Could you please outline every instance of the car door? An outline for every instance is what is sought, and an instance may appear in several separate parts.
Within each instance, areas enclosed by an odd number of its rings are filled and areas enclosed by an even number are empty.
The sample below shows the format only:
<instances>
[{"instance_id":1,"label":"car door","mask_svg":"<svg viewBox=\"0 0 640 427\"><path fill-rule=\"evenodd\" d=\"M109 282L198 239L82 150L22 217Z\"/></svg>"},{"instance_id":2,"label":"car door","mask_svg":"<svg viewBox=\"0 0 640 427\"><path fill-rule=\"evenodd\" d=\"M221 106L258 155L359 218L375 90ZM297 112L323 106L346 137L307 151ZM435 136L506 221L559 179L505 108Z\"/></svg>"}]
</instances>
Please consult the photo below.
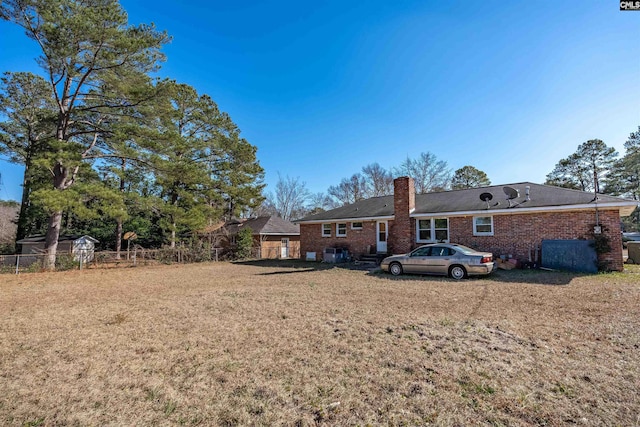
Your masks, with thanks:
<instances>
[{"instance_id":1,"label":"car door","mask_svg":"<svg viewBox=\"0 0 640 427\"><path fill-rule=\"evenodd\" d=\"M416 249L410 253L407 260L403 264L403 268L405 272L410 273L425 273L425 267L428 257L430 251L430 247L422 247Z\"/></svg>"},{"instance_id":2,"label":"car door","mask_svg":"<svg viewBox=\"0 0 640 427\"><path fill-rule=\"evenodd\" d=\"M428 273L444 275L448 274L448 268L450 264L451 258L453 252L450 248L443 246L432 246L429 256L427 258L425 267Z\"/></svg>"}]
</instances>

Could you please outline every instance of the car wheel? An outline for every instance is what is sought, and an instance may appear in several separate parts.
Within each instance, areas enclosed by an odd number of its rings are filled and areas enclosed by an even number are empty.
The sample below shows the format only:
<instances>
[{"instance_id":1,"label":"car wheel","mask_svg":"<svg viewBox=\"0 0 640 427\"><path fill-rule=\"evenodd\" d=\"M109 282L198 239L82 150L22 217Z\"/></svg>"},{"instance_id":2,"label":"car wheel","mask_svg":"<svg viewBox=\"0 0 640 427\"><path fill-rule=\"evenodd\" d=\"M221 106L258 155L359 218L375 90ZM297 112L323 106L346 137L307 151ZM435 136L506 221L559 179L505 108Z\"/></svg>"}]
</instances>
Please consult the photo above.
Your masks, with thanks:
<instances>
[{"instance_id":1,"label":"car wheel","mask_svg":"<svg viewBox=\"0 0 640 427\"><path fill-rule=\"evenodd\" d=\"M464 267L463 267L459 265L455 265L450 268L449 273L450 277L456 280L460 280L466 277L467 273Z\"/></svg>"},{"instance_id":2,"label":"car wheel","mask_svg":"<svg viewBox=\"0 0 640 427\"><path fill-rule=\"evenodd\" d=\"M390 273L395 276L401 275L403 271L401 264L400 264L396 262L394 263L392 263L389 268Z\"/></svg>"}]
</instances>

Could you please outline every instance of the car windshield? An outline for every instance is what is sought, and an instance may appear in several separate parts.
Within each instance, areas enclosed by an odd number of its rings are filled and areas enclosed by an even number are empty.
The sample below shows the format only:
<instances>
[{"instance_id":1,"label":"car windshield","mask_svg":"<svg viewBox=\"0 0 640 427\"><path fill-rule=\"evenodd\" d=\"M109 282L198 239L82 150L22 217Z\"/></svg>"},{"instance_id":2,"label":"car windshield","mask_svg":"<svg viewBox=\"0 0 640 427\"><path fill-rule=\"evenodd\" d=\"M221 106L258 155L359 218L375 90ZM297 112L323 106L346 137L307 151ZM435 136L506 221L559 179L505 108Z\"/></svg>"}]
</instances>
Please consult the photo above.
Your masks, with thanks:
<instances>
[{"instance_id":1,"label":"car windshield","mask_svg":"<svg viewBox=\"0 0 640 427\"><path fill-rule=\"evenodd\" d=\"M477 251L471 248L461 245L455 245L454 248L465 254L469 254L476 253Z\"/></svg>"}]
</instances>

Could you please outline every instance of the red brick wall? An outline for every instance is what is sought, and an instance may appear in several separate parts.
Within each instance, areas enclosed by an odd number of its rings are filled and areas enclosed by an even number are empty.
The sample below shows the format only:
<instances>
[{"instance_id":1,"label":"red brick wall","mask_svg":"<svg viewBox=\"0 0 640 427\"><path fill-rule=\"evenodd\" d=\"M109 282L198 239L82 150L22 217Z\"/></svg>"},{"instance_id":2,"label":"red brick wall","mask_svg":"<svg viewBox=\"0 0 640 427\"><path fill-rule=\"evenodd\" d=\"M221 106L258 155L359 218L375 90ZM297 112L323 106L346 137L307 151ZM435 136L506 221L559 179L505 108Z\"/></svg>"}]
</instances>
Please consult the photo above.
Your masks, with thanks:
<instances>
[{"instance_id":1,"label":"red brick wall","mask_svg":"<svg viewBox=\"0 0 640 427\"><path fill-rule=\"evenodd\" d=\"M412 222L410 218L411 211L415 209L415 183L413 179L408 177L399 177L394 180L394 207L395 219L394 224L389 226L388 253L404 253L409 252L415 240L415 227L412 226Z\"/></svg>"},{"instance_id":2,"label":"red brick wall","mask_svg":"<svg viewBox=\"0 0 640 427\"><path fill-rule=\"evenodd\" d=\"M372 249L375 254L376 248L376 221L364 221L362 230L352 230L352 222L347 222L347 237L336 237L336 224L332 223L332 237L322 237L322 224L300 224L300 233L301 241L300 254L302 258L306 257L306 252L316 252L316 256L318 260L322 260L322 253L325 248L334 247L344 248L348 249L350 253L358 256L364 254L368 254ZM389 221L390 224L394 221Z\"/></svg>"},{"instance_id":3,"label":"red brick wall","mask_svg":"<svg viewBox=\"0 0 640 427\"><path fill-rule=\"evenodd\" d=\"M595 223L594 210L569 212L494 215L494 236L473 236L473 216L449 217L449 236L451 242L463 244L479 250L491 252L498 256L502 254L511 255L517 259L528 260L530 255L534 257L533 250L540 249L542 240L549 239L593 239L593 227ZM356 256L369 253L371 249L376 250L376 221L365 221L362 230L351 230L351 222L347 222L347 237L335 237L335 223L332 223L332 237L321 237L321 224L301 224L300 230L301 236L300 256L304 258L307 252L315 252L318 260L322 259L323 250L328 247L339 247L346 248ZM599 261L609 269L621 271L623 266L620 220L618 210L601 210L599 216L604 235L608 237L612 252L599 255ZM389 232L388 253L404 253L422 244L415 241L415 218L408 219L410 240L407 248L400 246L394 233L400 232L407 233L407 227L398 227L398 221L389 221Z\"/></svg>"},{"instance_id":4,"label":"red brick wall","mask_svg":"<svg viewBox=\"0 0 640 427\"><path fill-rule=\"evenodd\" d=\"M254 247L260 247L260 256L264 259L277 259L281 258L281 239L285 237L289 238L289 258L300 258L300 236L264 236L260 239L254 236Z\"/></svg>"},{"instance_id":5,"label":"red brick wall","mask_svg":"<svg viewBox=\"0 0 640 427\"><path fill-rule=\"evenodd\" d=\"M593 227L595 223L595 216L594 211L578 211L574 212L542 213L503 215L494 215L494 236L473 236L473 216L449 217L449 233L451 242L463 244L479 250L492 252L497 256L502 254L511 255L515 258L528 261L530 254L534 256L533 251L540 248L543 239L593 239ZM621 271L623 267L622 246L619 214L617 210L600 211L600 222L603 228L603 234L608 237L612 252L599 255L599 261L609 269Z\"/></svg>"}]
</instances>

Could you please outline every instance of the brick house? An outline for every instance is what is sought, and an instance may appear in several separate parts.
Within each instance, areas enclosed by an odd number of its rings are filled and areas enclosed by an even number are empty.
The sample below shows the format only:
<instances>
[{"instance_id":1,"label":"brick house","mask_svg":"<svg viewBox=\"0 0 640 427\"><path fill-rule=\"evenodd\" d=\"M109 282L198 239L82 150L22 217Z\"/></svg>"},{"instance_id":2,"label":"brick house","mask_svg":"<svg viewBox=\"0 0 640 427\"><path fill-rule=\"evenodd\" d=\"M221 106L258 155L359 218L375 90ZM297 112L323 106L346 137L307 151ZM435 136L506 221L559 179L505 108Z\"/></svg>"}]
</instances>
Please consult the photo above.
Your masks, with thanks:
<instances>
[{"instance_id":1,"label":"brick house","mask_svg":"<svg viewBox=\"0 0 640 427\"><path fill-rule=\"evenodd\" d=\"M247 219L235 219L226 223L222 227L224 234L221 244L226 247L234 247L237 235L240 230L247 227L252 230L254 255L258 258L269 259L300 258L300 230L299 225L295 224L276 216L262 216L262 217Z\"/></svg>"},{"instance_id":2,"label":"brick house","mask_svg":"<svg viewBox=\"0 0 640 427\"><path fill-rule=\"evenodd\" d=\"M371 198L307 217L295 222L300 224L301 257L310 252L321 254L326 247L346 248L356 257L375 253L398 254L407 252L422 244L437 242L454 242L499 255L505 254L521 260L530 260L538 255L543 240L566 239L593 239L596 225L609 242L611 252L599 254L599 262L613 270L623 270L623 262L620 217L628 215L637 207L638 202L599 194L596 200L593 193L525 182L515 184L421 194L416 194L413 178L401 177L394 180L394 195Z\"/></svg>"}]
</instances>

